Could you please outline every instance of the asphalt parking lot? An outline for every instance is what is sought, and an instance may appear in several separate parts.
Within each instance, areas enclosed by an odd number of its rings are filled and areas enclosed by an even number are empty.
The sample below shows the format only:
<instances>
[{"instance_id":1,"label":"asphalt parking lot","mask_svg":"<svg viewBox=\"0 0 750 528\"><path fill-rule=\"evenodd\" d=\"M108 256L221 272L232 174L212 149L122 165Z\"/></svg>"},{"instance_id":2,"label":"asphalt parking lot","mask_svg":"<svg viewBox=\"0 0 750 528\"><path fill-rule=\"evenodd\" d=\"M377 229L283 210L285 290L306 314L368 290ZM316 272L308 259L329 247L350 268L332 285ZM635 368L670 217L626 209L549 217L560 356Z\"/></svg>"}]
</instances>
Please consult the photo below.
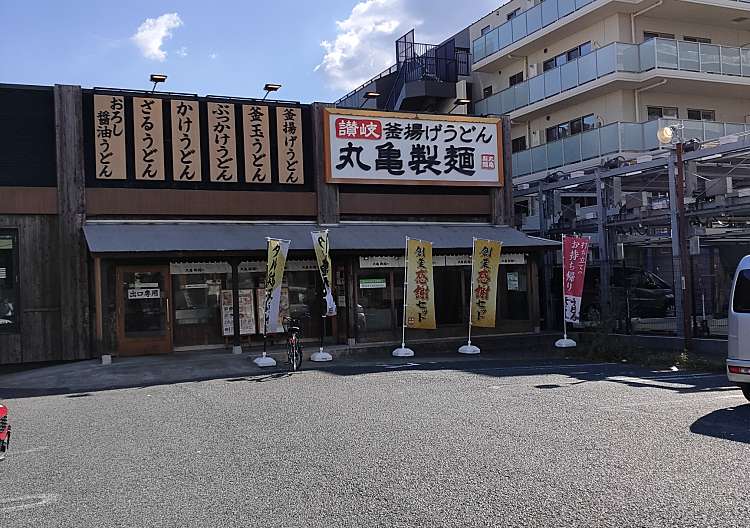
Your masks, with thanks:
<instances>
[{"instance_id":1,"label":"asphalt parking lot","mask_svg":"<svg viewBox=\"0 0 750 528\"><path fill-rule=\"evenodd\" d=\"M627 365L559 363L515 366L491 361L421 363L347 366L295 374L272 373L175 384L8 399L15 438L7 460L0 464L0 527L212 526L316 527L497 526L743 526L747 524L750 427L750 406L722 374L647 370Z\"/></svg>"}]
</instances>

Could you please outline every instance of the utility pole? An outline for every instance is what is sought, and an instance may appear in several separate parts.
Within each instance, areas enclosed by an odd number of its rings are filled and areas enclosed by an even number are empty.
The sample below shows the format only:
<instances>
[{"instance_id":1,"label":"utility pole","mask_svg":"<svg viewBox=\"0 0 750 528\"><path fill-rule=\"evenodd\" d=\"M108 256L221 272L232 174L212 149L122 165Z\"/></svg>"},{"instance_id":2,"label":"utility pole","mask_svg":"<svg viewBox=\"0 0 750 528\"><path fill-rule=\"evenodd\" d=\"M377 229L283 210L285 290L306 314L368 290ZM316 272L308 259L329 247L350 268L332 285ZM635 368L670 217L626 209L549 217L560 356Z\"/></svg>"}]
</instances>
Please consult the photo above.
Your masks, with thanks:
<instances>
[{"instance_id":1,"label":"utility pole","mask_svg":"<svg viewBox=\"0 0 750 528\"><path fill-rule=\"evenodd\" d=\"M678 321L682 326L686 349L690 349L690 340L692 336L692 316L693 312L692 283L692 271L690 263L688 245L688 227L685 214L685 184L683 155L684 151L684 143L681 141L676 144L675 156L676 155L674 171L670 171L670 176L674 174L674 195L677 203L671 206L676 213L677 232L673 232L677 239L679 250L679 265L680 271L676 288L679 288L682 294L682 320ZM675 244L673 235L673 249Z\"/></svg>"}]
</instances>

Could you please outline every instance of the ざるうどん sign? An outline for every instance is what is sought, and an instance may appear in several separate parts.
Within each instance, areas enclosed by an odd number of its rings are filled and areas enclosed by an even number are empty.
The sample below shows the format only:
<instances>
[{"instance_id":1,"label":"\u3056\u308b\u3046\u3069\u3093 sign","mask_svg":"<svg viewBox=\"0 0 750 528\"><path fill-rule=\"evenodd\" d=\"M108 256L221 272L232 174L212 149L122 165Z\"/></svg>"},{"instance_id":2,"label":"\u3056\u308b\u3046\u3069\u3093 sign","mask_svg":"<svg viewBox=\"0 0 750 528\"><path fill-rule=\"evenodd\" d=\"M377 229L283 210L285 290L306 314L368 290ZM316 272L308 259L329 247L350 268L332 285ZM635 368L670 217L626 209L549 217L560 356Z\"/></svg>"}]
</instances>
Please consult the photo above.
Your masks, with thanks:
<instances>
[{"instance_id":1,"label":"\u3056\u308b\u3046\u3069\u3093 sign","mask_svg":"<svg viewBox=\"0 0 750 528\"><path fill-rule=\"evenodd\" d=\"M412 184L502 186L502 130L499 119L464 116L442 116L356 110L324 109L326 178L331 183L384 184Z\"/></svg>"}]
</instances>

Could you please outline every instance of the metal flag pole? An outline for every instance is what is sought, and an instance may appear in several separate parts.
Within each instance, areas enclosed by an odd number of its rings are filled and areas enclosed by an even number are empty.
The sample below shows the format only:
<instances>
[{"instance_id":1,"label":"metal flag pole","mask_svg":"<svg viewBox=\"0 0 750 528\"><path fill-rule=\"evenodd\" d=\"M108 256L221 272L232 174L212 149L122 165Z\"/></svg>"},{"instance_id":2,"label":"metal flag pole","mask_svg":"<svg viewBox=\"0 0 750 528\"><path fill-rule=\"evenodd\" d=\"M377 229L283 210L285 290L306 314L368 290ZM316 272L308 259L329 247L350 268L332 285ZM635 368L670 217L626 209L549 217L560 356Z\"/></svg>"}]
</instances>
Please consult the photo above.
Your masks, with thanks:
<instances>
[{"instance_id":1,"label":"metal flag pole","mask_svg":"<svg viewBox=\"0 0 750 528\"><path fill-rule=\"evenodd\" d=\"M314 362L321 362L332 361L332 357L330 353L324 352L324 340L326 333L326 323L328 307L326 296L329 292L332 296L332 284L329 283L326 290L326 279L319 265L318 265L323 287L322 307L323 307L321 319L322 324L319 348L318 352L311 354L310 360ZM326 235L325 239L326 243L325 251L325 255L328 262L329 270L331 266L329 250L328 228L324 232Z\"/></svg>"},{"instance_id":2,"label":"metal flag pole","mask_svg":"<svg viewBox=\"0 0 750 528\"><path fill-rule=\"evenodd\" d=\"M406 321L407 301L408 270L408 243L410 239L407 235L405 238L405 256L404 275L403 298L402 330L402 338L401 347L393 350L392 355L395 357L410 357L414 356L414 351L406 347L405 340Z\"/></svg>"},{"instance_id":3,"label":"metal flag pole","mask_svg":"<svg viewBox=\"0 0 750 528\"><path fill-rule=\"evenodd\" d=\"M472 318L472 313L474 290L474 265L476 257L475 253L477 237L473 237L472 250L471 275L469 302L468 320L468 341L466 345L459 347L458 352L462 354L479 354L481 349L471 344Z\"/></svg>"},{"instance_id":4,"label":"metal flag pole","mask_svg":"<svg viewBox=\"0 0 750 528\"><path fill-rule=\"evenodd\" d=\"M564 328L564 334L563 339L556 341L555 346L558 348L571 348L576 347L576 342L573 340L568 338L567 333L567 323L565 311L565 263L564 244L565 236L563 233L562 238L562 273L561 271L562 279L563 322Z\"/></svg>"}]
</instances>

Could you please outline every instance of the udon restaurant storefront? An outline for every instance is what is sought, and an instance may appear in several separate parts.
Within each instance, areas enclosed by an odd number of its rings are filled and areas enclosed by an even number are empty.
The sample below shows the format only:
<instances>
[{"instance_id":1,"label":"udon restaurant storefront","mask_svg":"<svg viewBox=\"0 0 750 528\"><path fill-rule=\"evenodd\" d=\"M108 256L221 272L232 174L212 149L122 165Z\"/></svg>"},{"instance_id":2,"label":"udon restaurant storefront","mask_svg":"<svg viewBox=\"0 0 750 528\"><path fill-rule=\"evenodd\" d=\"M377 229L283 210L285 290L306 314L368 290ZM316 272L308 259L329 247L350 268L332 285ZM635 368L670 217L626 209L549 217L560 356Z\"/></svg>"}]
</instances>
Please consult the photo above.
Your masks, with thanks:
<instances>
[{"instance_id":1,"label":"udon restaurant storefront","mask_svg":"<svg viewBox=\"0 0 750 528\"><path fill-rule=\"evenodd\" d=\"M291 241L281 288L280 315L301 319L305 338L316 342L324 330L328 345L352 346L400 341L404 299L405 242L408 237L432 242L436 330L408 330L409 340L460 338L467 330L473 237L503 242L496 292L496 327L473 331L475 336L532 333L541 330L539 272L543 252L555 249L557 243L527 236L511 227L511 193L505 182L509 177L508 123L496 119L461 116L364 112L289 102L81 88L76 86L34 87L0 86L0 113L14 116L12 131L4 121L0 132L11 154L0 176L0 234L7 242L0 246L0 263L9 262L0 278L5 323L0 329L0 364L117 355L154 354L240 346L252 352L262 347L267 237ZM336 316L324 318L323 287L310 232L328 229ZM283 335L269 332L271 346L281 344ZM30 144L38 160L29 166Z\"/></svg>"}]
</instances>

